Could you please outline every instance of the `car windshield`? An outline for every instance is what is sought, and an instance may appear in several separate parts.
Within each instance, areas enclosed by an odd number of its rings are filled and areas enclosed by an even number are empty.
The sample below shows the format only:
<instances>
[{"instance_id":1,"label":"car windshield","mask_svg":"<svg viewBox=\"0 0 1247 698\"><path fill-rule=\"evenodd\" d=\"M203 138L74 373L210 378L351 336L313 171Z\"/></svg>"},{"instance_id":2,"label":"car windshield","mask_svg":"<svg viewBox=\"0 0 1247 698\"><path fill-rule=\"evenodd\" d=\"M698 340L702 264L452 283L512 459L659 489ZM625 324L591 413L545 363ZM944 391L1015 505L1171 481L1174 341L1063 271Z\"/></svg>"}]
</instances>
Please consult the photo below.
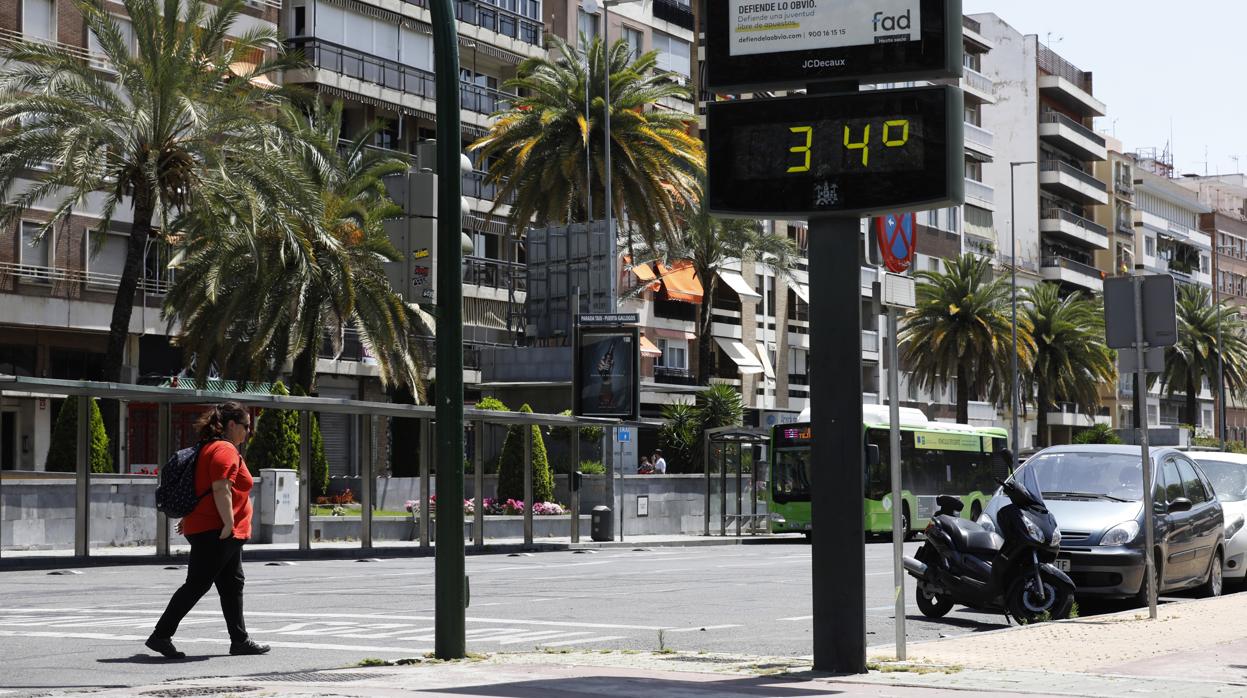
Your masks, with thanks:
<instances>
[{"instance_id":1,"label":"car windshield","mask_svg":"<svg viewBox=\"0 0 1247 698\"><path fill-rule=\"evenodd\" d=\"M1196 460L1212 484L1218 500L1231 502L1247 500L1247 464L1231 462L1201 457Z\"/></svg>"},{"instance_id":2,"label":"car windshield","mask_svg":"<svg viewBox=\"0 0 1247 698\"><path fill-rule=\"evenodd\" d=\"M1140 501L1143 493L1140 456L1120 453L1080 452L1040 453L1027 461L1021 470L1028 470L1038 483L1044 497L1050 499L1072 498L1076 499L1087 498L1114 501Z\"/></svg>"}]
</instances>

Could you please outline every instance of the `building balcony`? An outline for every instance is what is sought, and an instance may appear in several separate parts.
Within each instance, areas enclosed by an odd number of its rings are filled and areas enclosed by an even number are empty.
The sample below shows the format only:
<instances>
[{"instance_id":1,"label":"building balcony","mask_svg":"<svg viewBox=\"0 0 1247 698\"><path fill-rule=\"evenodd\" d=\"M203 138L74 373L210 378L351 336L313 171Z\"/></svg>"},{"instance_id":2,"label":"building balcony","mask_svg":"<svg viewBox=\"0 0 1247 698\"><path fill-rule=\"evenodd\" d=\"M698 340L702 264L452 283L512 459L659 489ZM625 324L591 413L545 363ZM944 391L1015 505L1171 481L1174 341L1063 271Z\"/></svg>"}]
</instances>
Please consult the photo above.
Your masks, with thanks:
<instances>
[{"instance_id":1,"label":"building balcony","mask_svg":"<svg viewBox=\"0 0 1247 698\"><path fill-rule=\"evenodd\" d=\"M306 37L286 40L288 48L301 51L311 66L319 70L402 93L421 97L432 102L436 97L435 76L432 72L314 38ZM483 86L461 81L461 110L489 115L505 107L515 95Z\"/></svg>"},{"instance_id":2,"label":"building balcony","mask_svg":"<svg viewBox=\"0 0 1247 698\"><path fill-rule=\"evenodd\" d=\"M982 159L990 162L994 157L994 134L990 131L969 123L964 123L965 146L967 150L980 155Z\"/></svg>"},{"instance_id":3,"label":"building balcony","mask_svg":"<svg viewBox=\"0 0 1247 698\"><path fill-rule=\"evenodd\" d=\"M1039 184L1043 187L1063 197L1084 204L1106 205L1108 201L1107 186L1092 175L1062 161L1046 160L1040 164Z\"/></svg>"},{"instance_id":4,"label":"building balcony","mask_svg":"<svg viewBox=\"0 0 1247 698\"><path fill-rule=\"evenodd\" d=\"M873 283L879 280L878 271L875 267L861 267L861 276L860 283L862 291L862 295L869 298L873 296Z\"/></svg>"},{"instance_id":5,"label":"building balcony","mask_svg":"<svg viewBox=\"0 0 1247 698\"><path fill-rule=\"evenodd\" d=\"M1107 108L1104 103L1089 93L1090 85L1088 80L1072 80L1067 76L1046 74L1041 74L1038 79L1038 87L1041 95L1061 104L1082 116L1104 116L1107 112Z\"/></svg>"},{"instance_id":6,"label":"building balcony","mask_svg":"<svg viewBox=\"0 0 1247 698\"><path fill-rule=\"evenodd\" d=\"M1082 427L1086 428L1101 424L1111 425L1111 416L1102 408L1101 413L1090 416L1080 411L1072 403L1058 403L1055 409L1047 412L1048 426Z\"/></svg>"},{"instance_id":7,"label":"building balcony","mask_svg":"<svg viewBox=\"0 0 1247 698\"><path fill-rule=\"evenodd\" d=\"M995 43L989 40L982 35L982 29L980 23L968 17L962 16L963 37L963 41L967 46L975 49L979 52L989 52L995 49Z\"/></svg>"},{"instance_id":8,"label":"building balcony","mask_svg":"<svg viewBox=\"0 0 1247 698\"><path fill-rule=\"evenodd\" d=\"M869 355L873 355L873 358L877 360L880 347L880 337L878 332L867 330L861 331L861 349L863 354Z\"/></svg>"},{"instance_id":9,"label":"building balcony","mask_svg":"<svg viewBox=\"0 0 1247 698\"><path fill-rule=\"evenodd\" d=\"M1042 261L1040 272L1042 278L1049 281L1065 283L1098 293L1103 291L1103 273L1093 266L1059 256L1045 256Z\"/></svg>"},{"instance_id":10,"label":"building balcony","mask_svg":"<svg viewBox=\"0 0 1247 698\"><path fill-rule=\"evenodd\" d=\"M691 31L695 31L696 27L691 6L687 0L653 0L653 15L655 19L662 20Z\"/></svg>"},{"instance_id":11,"label":"building balcony","mask_svg":"<svg viewBox=\"0 0 1247 698\"><path fill-rule=\"evenodd\" d=\"M1059 236L1079 244L1092 246L1101 249L1109 249L1108 230L1093 221L1063 209L1055 208L1046 208L1041 211L1040 220L1040 232Z\"/></svg>"},{"instance_id":12,"label":"building balcony","mask_svg":"<svg viewBox=\"0 0 1247 698\"><path fill-rule=\"evenodd\" d=\"M696 386L696 377L689 368L670 367L654 365L654 382L659 384Z\"/></svg>"},{"instance_id":13,"label":"building balcony","mask_svg":"<svg viewBox=\"0 0 1247 698\"><path fill-rule=\"evenodd\" d=\"M987 210L995 211L994 200L994 189L990 186L976 180L966 178L965 183L965 193L966 203L974 205Z\"/></svg>"},{"instance_id":14,"label":"building balcony","mask_svg":"<svg viewBox=\"0 0 1247 698\"><path fill-rule=\"evenodd\" d=\"M465 285L504 290L512 288L518 292L526 292L527 277L526 272L526 265L483 257L468 256L463 258L463 281Z\"/></svg>"},{"instance_id":15,"label":"building balcony","mask_svg":"<svg viewBox=\"0 0 1247 698\"><path fill-rule=\"evenodd\" d=\"M1141 210L1135 210L1135 221L1141 224L1144 228L1203 250L1211 250L1211 236L1207 233L1176 223L1157 215Z\"/></svg>"},{"instance_id":16,"label":"building balcony","mask_svg":"<svg viewBox=\"0 0 1247 698\"><path fill-rule=\"evenodd\" d=\"M474 171L462 176L462 195L488 201L496 201L498 196L499 184L486 181L487 172L482 171ZM514 204L516 194L512 193L504 197L501 203L508 205Z\"/></svg>"},{"instance_id":17,"label":"building balcony","mask_svg":"<svg viewBox=\"0 0 1247 698\"><path fill-rule=\"evenodd\" d=\"M503 8L487 0L458 0L455 4L456 18L465 24L482 28L507 37L540 47L544 45L544 23L540 21ZM428 0L402 0L403 2L428 9Z\"/></svg>"},{"instance_id":18,"label":"building balcony","mask_svg":"<svg viewBox=\"0 0 1247 698\"><path fill-rule=\"evenodd\" d=\"M1107 149L1105 139L1080 123L1062 114L1051 112L1040 115L1039 134L1041 139L1059 148L1076 156L1080 161L1103 161L1107 159Z\"/></svg>"},{"instance_id":19,"label":"building balcony","mask_svg":"<svg viewBox=\"0 0 1247 698\"><path fill-rule=\"evenodd\" d=\"M967 96L982 103L995 104L996 100L994 83L989 77L970 68L963 66L963 72L959 85Z\"/></svg>"}]
</instances>

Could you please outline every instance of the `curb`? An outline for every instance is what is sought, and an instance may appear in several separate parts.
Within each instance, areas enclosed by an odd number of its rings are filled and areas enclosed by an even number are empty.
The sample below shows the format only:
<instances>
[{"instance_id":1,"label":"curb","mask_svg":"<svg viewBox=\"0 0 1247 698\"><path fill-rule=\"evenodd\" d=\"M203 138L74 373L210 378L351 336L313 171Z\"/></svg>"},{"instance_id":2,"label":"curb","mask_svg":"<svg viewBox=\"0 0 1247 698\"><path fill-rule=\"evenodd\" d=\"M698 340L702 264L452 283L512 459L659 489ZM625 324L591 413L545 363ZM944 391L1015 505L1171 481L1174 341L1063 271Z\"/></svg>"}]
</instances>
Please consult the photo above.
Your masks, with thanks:
<instances>
[{"instance_id":1,"label":"curb","mask_svg":"<svg viewBox=\"0 0 1247 698\"><path fill-rule=\"evenodd\" d=\"M717 537L676 540L589 542L576 543L486 544L482 549L466 543L464 551L466 556L510 554L520 552L561 552L581 550L722 546L792 542L791 538L755 536L751 538ZM0 556L0 571L37 571L84 567L186 564L188 553L164 555L117 555L6 557ZM344 548L334 547L293 550L246 549L246 559L251 562L330 560L344 560L376 557L389 559L431 557L435 555L435 545L425 548L407 546L403 547Z\"/></svg>"}]
</instances>

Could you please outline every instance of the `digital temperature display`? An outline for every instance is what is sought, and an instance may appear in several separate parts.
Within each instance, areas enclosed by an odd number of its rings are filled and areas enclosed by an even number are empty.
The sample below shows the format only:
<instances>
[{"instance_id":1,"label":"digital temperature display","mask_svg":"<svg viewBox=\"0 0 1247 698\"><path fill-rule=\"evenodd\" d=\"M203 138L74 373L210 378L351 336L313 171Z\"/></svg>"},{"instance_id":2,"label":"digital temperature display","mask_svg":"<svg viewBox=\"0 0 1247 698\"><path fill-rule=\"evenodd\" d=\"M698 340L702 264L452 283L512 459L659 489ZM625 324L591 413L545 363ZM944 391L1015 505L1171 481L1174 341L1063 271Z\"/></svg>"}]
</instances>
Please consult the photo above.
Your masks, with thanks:
<instances>
[{"instance_id":1,"label":"digital temperature display","mask_svg":"<svg viewBox=\"0 0 1247 698\"><path fill-rule=\"evenodd\" d=\"M710 210L716 214L758 216L868 215L899 210L917 210L957 205L963 202L964 178L963 95L951 85L890 90L718 102L707 105Z\"/></svg>"},{"instance_id":2,"label":"digital temperature display","mask_svg":"<svg viewBox=\"0 0 1247 698\"><path fill-rule=\"evenodd\" d=\"M735 178L749 180L808 174L824 177L850 172L922 171L924 164L922 117L910 114L885 116L877 118L828 120L767 125L739 126L732 131L733 150L738 154L733 163ZM774 155L787 152L786 159Z\"/></svg>"}]
</instances>

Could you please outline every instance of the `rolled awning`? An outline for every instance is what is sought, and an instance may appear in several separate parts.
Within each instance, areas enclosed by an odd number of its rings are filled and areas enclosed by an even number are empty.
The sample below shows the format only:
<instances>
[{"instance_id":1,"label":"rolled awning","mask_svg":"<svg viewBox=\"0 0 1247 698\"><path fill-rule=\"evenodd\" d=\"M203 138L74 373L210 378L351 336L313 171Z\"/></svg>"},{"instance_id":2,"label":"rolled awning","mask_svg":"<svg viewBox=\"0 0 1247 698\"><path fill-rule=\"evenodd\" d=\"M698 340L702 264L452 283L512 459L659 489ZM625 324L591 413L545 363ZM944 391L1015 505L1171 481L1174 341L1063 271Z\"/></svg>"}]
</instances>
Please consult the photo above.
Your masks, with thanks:
<instances>
[{"instance_id":1,"label":"rolled awning","mask_svg":"<svg viewBox=\"0 0 1247 698\"><path fill-rule=\"evenodd\" d=\"M773 379L777 376L770 360L769 352L764 343L758 342L756 345L758 356L762 365L764 374L768 378Z\"/></svg>"},{"instance_id":2,"label":"rolled awning","mask_svg":"<svg viewBox=\"0 0 1247 698\"><path fill-rule=\"evenodd\" d=\"M742 342L733 339L718 337L714 337L717 344L732 360L738 366L739 372L743 375L751 375L765 372L761 363Z\"/></svg>"},{"instance_id":3,"label":"rolled awning","mask_svg":"<svg viewBox=\"0 0 1247 698\"><path fill-rule=\"evenodd\" d=\"M691 261L682 260L675 263L669 268L661 263L656 263L660 278L666 291L668 299L696 304L700 304L704 292Z\"/></svg>"},{"instance_id":4,"label":"rolled awning","mask_svg":"<svg viewBox=\"0 0 1247 698\"><path fill-rule=\"evenodd\" d=\"M250 82L257 87L267 90L277 89L278 87L266 74L256 75L252 75L257 68L257 64L246 61L237 61L229 65L230 72L236 76L241 77L245 77L250 76Z\"/></svg>"},{"instance_id":5,"label":"rolled awning","mask_svg":"<svg viewBox=\"0 0 1247 698\"><path fill-rule=\"evenodd\" d=\"M639 283L638 285L643 285L647 282L652 282L648 284L649 290L658 291L661 287L661 283L649 263L641 263L630 266L630 270L637 279ZM625 263L629 263L631 259L624 257Z\"/></svg>"},{"instance_id":6,"label":"rolled awning","mask_svg":"<svg viewBox=\"0 0 1247 698\"><path fill-rule=\"evenodd\" d=\"M727 270L719 270L717 273L720 278L739 295L742 301L750 299L760 299L762 296L753 289L745 280L742 275L736 272Z\"/></svg>"},{"instance_id":7,"label":"rolled awning","mask_svg":"<svg viewBox=\"0 0 1247 698\"><path fill-rule=\"evenodd\" d=\"M662 351L651 341L646 336L640 335L639 349L642 356L647 356L656 357L662 355Z\"/></svg>"},{"instance_id":8,"label":"rolled awning","mask_svg":"<svg viewBox=\"0 0 1247 698\"><path fill-rule=\"evenodd\" d=\"M794 282L790 286L798 298L807 304L809 304L809 292L808 287L802 284Z\"/></svg>"}]
</instances>

